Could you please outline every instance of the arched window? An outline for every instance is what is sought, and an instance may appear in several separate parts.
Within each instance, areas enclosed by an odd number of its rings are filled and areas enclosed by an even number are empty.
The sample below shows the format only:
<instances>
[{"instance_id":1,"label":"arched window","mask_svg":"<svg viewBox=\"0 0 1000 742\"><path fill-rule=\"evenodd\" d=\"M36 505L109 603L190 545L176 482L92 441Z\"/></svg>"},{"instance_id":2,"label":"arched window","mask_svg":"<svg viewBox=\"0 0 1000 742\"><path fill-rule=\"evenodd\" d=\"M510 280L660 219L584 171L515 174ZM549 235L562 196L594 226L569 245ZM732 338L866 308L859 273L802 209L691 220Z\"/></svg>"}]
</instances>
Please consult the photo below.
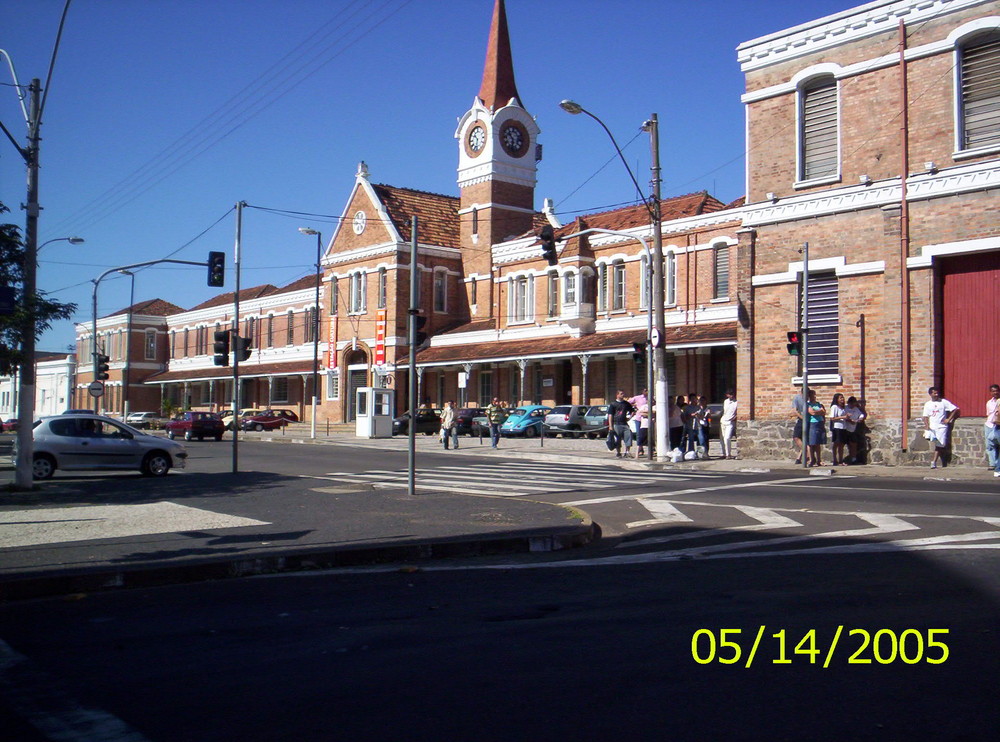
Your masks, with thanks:
<instances>
[{"instance_id":1,"label":"arched window","mask_svg":"<svg viewBox=\"0 0 1000 742\"><path fill-rule=\"evenodd\" d=\"M799 87L799 157L798 178L802 181L833 178L839 176L839 113L837 80L831 75L823 75L809 79Z\"/></svg>"},{"instance_id":2,"label":"arched window","mask_svg":"<svg viewBox=\"0 0 1000 742\"><path fill-rule=\"evenodd\" d=\"M960 121L960 149L967 150L1000 146L1000 32L994 31L974 35L965 40L958 50L960 61L959 65Z\"/></svg>"}]
</instances>

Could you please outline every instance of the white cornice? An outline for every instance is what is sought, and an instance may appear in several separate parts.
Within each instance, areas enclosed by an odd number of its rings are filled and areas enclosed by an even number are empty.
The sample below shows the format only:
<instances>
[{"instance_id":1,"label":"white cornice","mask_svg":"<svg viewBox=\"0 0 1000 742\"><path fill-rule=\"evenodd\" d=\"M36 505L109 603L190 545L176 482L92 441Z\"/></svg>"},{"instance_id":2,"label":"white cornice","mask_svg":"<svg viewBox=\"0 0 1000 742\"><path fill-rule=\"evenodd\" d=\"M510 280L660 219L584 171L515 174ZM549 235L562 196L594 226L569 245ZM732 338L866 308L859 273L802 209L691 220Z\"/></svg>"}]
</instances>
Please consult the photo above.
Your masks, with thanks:
<instances>
[{"instance_id":1,"label":"white cornice","mask_svg":"<svg viewBox=\"0 0 1000 742\"><path fill-rule=\"evenodd\" d=\"M919 23L964 9L985 4L993 0L880 0L743 43L737 49L738 60L744 73L884 33L895 33L900 18L910 24Z\"/></svg>"},{"instance_id":2,"label":"white cornice","mask_svg":"<svg viewBox=\"0 0 1000 742\"><path fill-rule=\"evenodd\" d=\"M767 202L747 205L744 211L744 227L755 227L807 218L898 204L902 194L899 178L895 178L868 186L851 186L781 199L777 203ZM989 189L1000 188L1000 159L947 168L934 174L926 173L910 176L907 180L907 200L916 201Z\"/></svg>"}]
</instances>

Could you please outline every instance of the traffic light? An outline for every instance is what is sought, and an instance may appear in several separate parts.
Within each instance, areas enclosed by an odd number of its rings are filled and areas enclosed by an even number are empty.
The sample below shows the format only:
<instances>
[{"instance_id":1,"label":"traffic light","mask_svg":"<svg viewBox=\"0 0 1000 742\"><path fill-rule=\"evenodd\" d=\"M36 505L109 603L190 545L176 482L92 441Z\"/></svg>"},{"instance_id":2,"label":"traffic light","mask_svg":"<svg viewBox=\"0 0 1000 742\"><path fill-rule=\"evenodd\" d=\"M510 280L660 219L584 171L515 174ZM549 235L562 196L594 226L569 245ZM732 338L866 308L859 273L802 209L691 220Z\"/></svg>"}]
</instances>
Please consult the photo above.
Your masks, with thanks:
<instances>
[{"instance_id":1,"label":"traffic light","mask_svg":"<svg viewBox=\"0 0 1000 742\"><path fill-rule=\"evenodd\" d=\"M413 345L418 346L422 345L427 339L429 335L421 329L427 324L427 318L418 314L414 314L413 317L414 336Z\"/></svg>"},{"instance_id":2,"label":"traffic light","mask_svg":"<svg viewBox=\"0 0 1000 742\"><path fill-rule=\"evenodd\" d=\"M215 366L229 366L230 342L231 332L228 330L214 331L214 342L213 346L214 354L213 360Z\"/></svg>"},{"instance_id":3,"label":"traffic light","mask_svg":"<svg viewBox=\"0 0 1000 742\"><path fill-rule=\"evenodd\" d=\"M646 347L645 343L633 343L633 352L632 356L635 363L640 364L646 360Z\"/></svg>"},{"instance_id":4,"label":"traffic light","mask_svg":"<svg viewBox=\"0 0 1000 742\"><path fill-rule=\"evenodd\" d=\"M97 371L96 378L101 381L109 379L109 358L107 355L97 354L96 358L97 362Z\"/></svg>"},{"instance_id":5,"label":"traffic light","mask_svg":"<svg viewBox=\"0 0 1000 742\"><path fill-rule=\"evenodd\" d=\"M217 251L210 251L208 257L208 279L207 284L211 287L220 287L224 286L225 278L225 253Z\"/></svg>"},{"instance_id":6,"label":"traffic light","mask_svg":"<svg viewBox=\"0 0 1000 742\"><path fill-rule=\"evenodd\" d=\"M242 337L237 335L234 339L234 355L238 361L246 361L250 356L252 351L251 338Z\"/></svg>"},{"instance_id":7,"label":"traffic light","mask_svg":"<svg viewBox=\"0 0 1000 742\"><path fill-rule=\"evenodd\" d=\"M798 331L790 331L786 333L788 342L786 346L789 355L798 356L802 356L802 333Z\"/></svg>"},{"instance_id":8,"label":"traffic light","mask_svg":"<svg viewBox=\"0 0 1000 742\"><path fill-rule=\"evenodd\" d=\"M548 265L555 266L558 262L556 242L553 230L552 225L544 225L539 235L539 239L542 245L542 257L546 259Z\"/></svg>"}]
</instances>

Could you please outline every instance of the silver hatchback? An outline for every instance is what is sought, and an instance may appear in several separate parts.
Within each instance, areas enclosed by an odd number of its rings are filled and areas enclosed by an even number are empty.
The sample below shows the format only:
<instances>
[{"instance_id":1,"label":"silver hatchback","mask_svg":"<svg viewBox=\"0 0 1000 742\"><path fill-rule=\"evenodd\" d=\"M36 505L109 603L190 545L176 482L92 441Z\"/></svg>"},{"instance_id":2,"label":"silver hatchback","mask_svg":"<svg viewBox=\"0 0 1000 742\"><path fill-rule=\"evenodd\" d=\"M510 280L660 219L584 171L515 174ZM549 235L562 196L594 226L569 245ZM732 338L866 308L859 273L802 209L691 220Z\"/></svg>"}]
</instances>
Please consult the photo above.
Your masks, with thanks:
<instances>
[{"instance_id":1,"label":"silver hatchback","mask_svg":"<svg viewBox=\"0 0 1000 742\"><path fill-rule=\"evenodd\" d=\"M40 480L49 479L56 470L138 470L145 476L165 476L172 467L184 468L187 452L182 444L143 432L110 418L94 415L68 414L44 418L36 422L33 429L33 478Z\"/></svg>"},{"instance_id":2,"label":"silver hatchback","mask_svg":"<svg viewBox=\"0 0 1000 742\"><path fill-rule=\"evenodd\" d=\"M578 437L583 435L585 431L585 416L587 409L587 405L561 405L553 408L546 416L544 421L546 435L553 435L560 434L564 437Z\"/></svg>"}]
</instances>

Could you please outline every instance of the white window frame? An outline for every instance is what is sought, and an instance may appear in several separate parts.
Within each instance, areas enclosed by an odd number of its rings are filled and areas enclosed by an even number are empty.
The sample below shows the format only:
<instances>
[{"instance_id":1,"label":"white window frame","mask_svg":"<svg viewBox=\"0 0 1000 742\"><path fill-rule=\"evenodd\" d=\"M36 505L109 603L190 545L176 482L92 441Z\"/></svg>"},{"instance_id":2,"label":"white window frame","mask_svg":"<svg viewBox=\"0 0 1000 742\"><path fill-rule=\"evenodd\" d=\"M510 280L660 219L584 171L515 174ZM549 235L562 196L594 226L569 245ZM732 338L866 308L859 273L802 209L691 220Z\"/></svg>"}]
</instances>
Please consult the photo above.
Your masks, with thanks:
<instances>
[{"instance_id":1,"label":"white window frame","mask_svg":"<svg viewBox=\"0 0 1000 742\"><path fill-rule=\"evenodd\" d=\"M448 292L447 269L435 269L433 277L433 311L436 313L447 313L448 309L447 294Z\"/></svg>"},{"instance_id":2,"label":"white window frame","mask_svg":"<svg viewBox=\"0 0 1000 742\"><path fill-rule=\"evenodd\" d=\"M564 273L563 278L563 304L566 306L575 306L578 302L578 275L576 271L569 270Z\"/></svg>"},{"instance_id":3,"label":"white window frame","mask_svg":"<svg viewBox=\"0 0 1000 742\"><path fill-rule=\"evenodd\" d=\"M677 279L677 253L674 251L668 251L664 257L663 275L664 277L664 306L669 307L674 307L677 303L676 293Z\"/></svg>"},{"instance_id":4,"label":"white window frame","mask_svg":"<svg viewBox=\"0 0 1000 742\"><path fill-rule=\"evenodd\" d=\"M521 274L510 278L508 297L508 324L524 324L534 321L534 281L532 276L527 274Z\"/></svg>"},{"instance_id":5,"label":"white window frame","mask_svg":"<svg viewBox=\"0 0 1000 742\"><path fill-rule=\"evenodd\" d=\"M350 299L349 314L362 314L366 313L366 271L355 271L350 274Z\"/></svg>"},{"instance_id":6,"label":"white window frame","mask_svg":"<svg viewBox=\"0 0 1000 742\"><path fill-rule=\"evenodd\" d=\"M156 360L156 347L157 331L154 329L147 329L144 334L144 360Z\"/></svg>"},{"instance_id":7,"label":"white window frame","mask_svg":"<svg viewBox=\"0 0 1000 742\"><path fill-rule=\"evenodd\" d=\"M651 278L648 274L648 269L649 261L645 254L640 257L639 263L640 267L640 301L639 303L640 309L645 310L649 308L649 295Z\"/></svg>"},{"instance_id":8,"label":"white window frame","mask_svg":"<svg viewBox=\"0 0 1000 742\"><path fill-rule=\"evenodd\" d=\"M713 273L713 300L721 301L729 298L732 280L730 243L723 241L712 243ZM724 288L722 284L723 273L725 280Z\"/></svg>"},{"instance_id":9,"label":"white window frame","mask_svg":"<svg viewBox=\"0 0 1000 742\"><path fill-rule=\"evenodd\" d=\"M966 144L967 135L965 98L963 81L964 53L967 47L977 45L983 42L991 43L1000 41L1000 35L997 31L997 19L980 19L959 30L956 35L954 57L954 89L955 151L954 156L958 159L993 153L1000 151L1000 124L987 142L971 147Z\"/></svg>"},{"instance_id":10,"label":"white window frame","mask_svg":"<svg viewBox=\"0 0 1000 742\"><path fill-rule=\"evenodd\" d=\"M806 187L841 181L841 100L839 79L831 70L823 69L803 77L796 83L796 180L794 187ZM815 88L832 82L835 98L833 104L836 121L835 127L836 151L836 160L833 172L823 172L809 177L806 172L805 141L805 107L807 95Z\"/></svg>"},{"instance_id":11,"label":"white window frame","mask_svg":"<svg viewBox=\"0 0 1000 742\"><path fill-rule=\"evenodd\" d=\"M612 274L611 278L611 312L624 312L627 307L627 272L625 263L621 259L611 263Z\"/></svg>"}]
</instances>

